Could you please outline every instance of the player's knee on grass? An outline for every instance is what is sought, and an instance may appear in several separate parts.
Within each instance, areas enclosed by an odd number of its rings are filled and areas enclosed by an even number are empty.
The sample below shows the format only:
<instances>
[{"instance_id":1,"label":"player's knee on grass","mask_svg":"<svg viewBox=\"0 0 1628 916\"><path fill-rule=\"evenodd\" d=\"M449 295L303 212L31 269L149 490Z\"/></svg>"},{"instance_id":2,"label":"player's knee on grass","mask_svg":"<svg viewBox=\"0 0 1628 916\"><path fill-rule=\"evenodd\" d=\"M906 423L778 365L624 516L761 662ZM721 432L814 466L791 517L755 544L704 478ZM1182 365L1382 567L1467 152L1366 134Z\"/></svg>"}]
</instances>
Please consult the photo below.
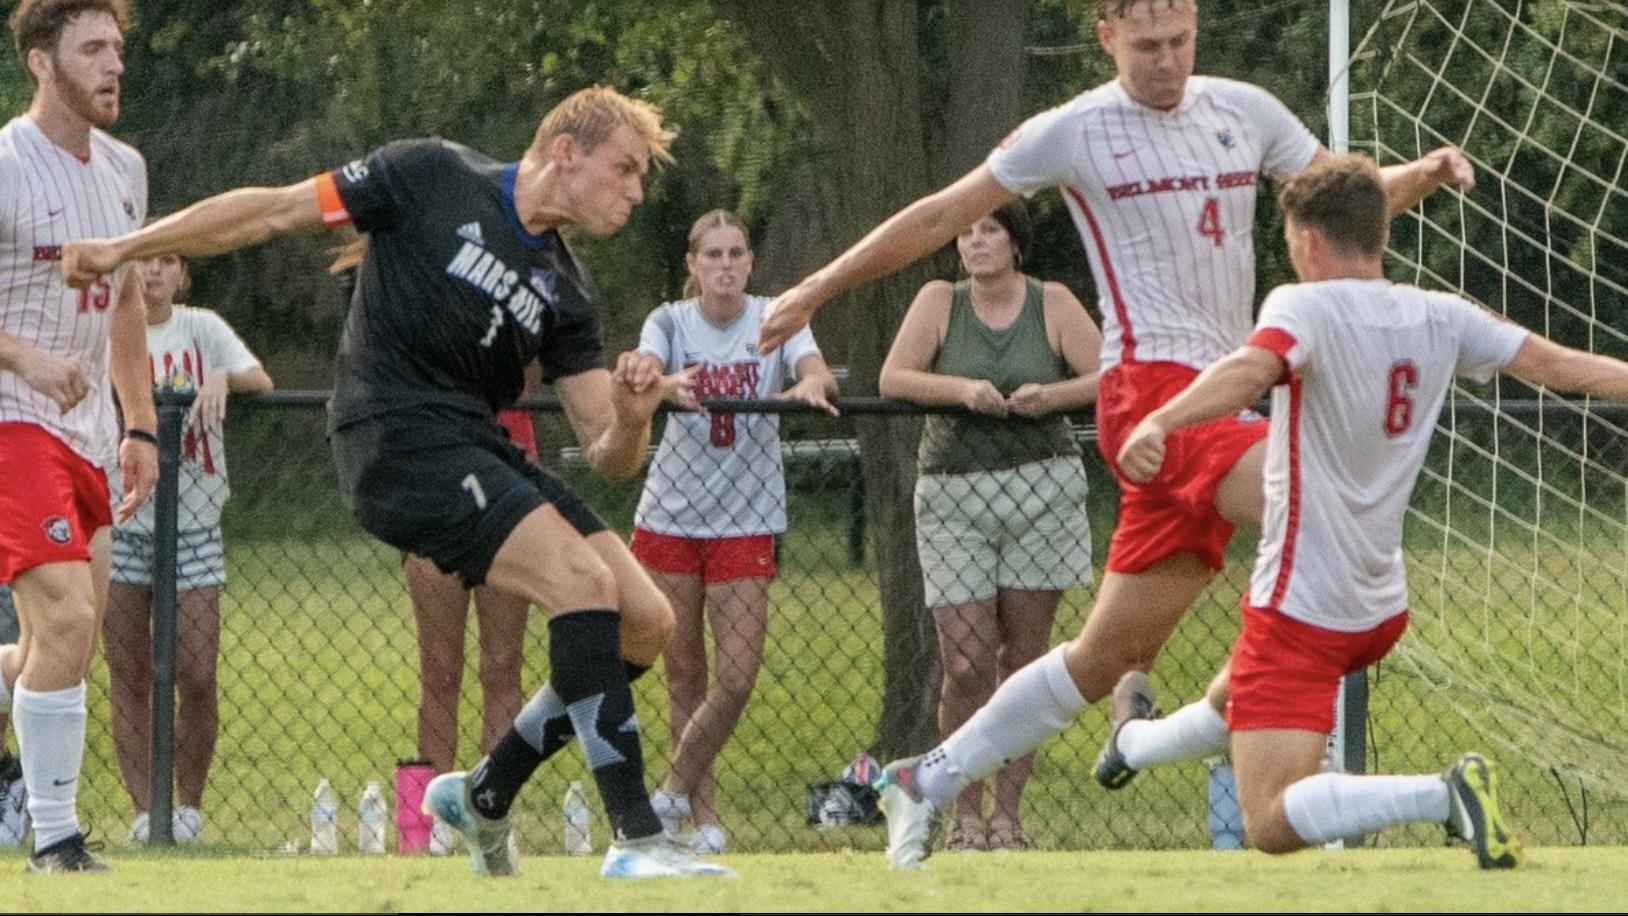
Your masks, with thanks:
<instances>
[{"instance_id":1,"label":"player's knee on grass","mask_svg":"<svg viewBox=\"0 0 1628 916\"><path fill-rule=\"evenodd\" d=\"M1244 808L1243 815L1246 836L1250 844L1261 852L1276 855L1294 852L1306 847L1306 843L1293 828L1284 811L1282 794L1278 793L1268 804Z\"/></svg>"}]
</instances>

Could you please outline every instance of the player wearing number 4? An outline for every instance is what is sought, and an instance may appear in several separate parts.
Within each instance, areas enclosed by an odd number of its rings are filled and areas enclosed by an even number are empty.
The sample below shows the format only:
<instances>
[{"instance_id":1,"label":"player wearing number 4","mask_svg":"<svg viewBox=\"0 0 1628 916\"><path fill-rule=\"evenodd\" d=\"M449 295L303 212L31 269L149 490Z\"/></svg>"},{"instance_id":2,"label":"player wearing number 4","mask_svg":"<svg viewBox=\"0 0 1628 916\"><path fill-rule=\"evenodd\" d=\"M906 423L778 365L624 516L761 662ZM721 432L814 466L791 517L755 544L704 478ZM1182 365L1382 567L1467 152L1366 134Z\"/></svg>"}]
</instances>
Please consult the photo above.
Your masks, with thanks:
<instances>
[{"instance_id":1,"label":"player wearing number 4","mask_svg":"<svg viewBox=\"0 0 1628 916\"><path fill-rule=\"evenodd\" d=\"M329 430L345 498L363 527L395 548L426 557L471 587L485 583L547 610L551 681L523 707L512 728L474 771L439 775L426 790L426 808L466 835L477 872L510 875L517 869L507 814L520 788L544 760L578 736L609 815L613 839L600 873L610 878L726 874L666 840L650 803L629 682L657 659L675 626L668 602L621 541L563 484L526 460L495 419L521 393L526 366L536 359L558 395L592 469L608 477L629 478L643 465L654 410L664 398L693 406L690 371L664 375L632 354L621 354L614 374L604 368L593 286L559 235L569 225L601 238L617 231L643 197L643 180L652 159L667 160L671 136L654 107L601 86L576 93L548 112L520 161L506 164L440 139L397 141L356 162L288 187L231 190L122 238L68 246L62 267L70 282L84 284L130 259L222 253L282 234L350 222L368 237L338 356Z\"/></svg>"},{"instance_id":2,"label":"player wearing number 4","mask_svg":"<svg viewBox=\"0 0 1628 916\"><path fill-rule=\"evenodd\" d=\"M1228 725L1246 831L1257 849L1279 853L1408 821L1445 823L1450 834L1471 842L1482 868L1508 868L1520 861L1520 845L1498 814L1496 770L1478 754L1466 754L1441 776L1364 776L1319 772L1339 679L1382 658L1407 627L1407 593L1401 545L1404 514L1447 392L1456 374L1484 381L1501 370L1536 386L1628 401L1628 363L1556 345L1454 296L1387 282L1382 263L1387 221L1378 168L1365 157L1348 156L1313 167L1287 184L1280 195L1290 256L1301 283L1276 289L1266 300L1249 343L1204 371L1191 386L1136 426L1119 453L1120 466L1131 480L1147 481L1159 473L1175 432L1238 411L1271 387L1273 401L1265 473L1265 511L1259 553L1244 606L1244 627L1231 657Z\"/></svg>"},{"instance_id":3,"label":"player wearing number 4","mask_svg":"<svg viewBox=\"0 0 1628 916\"><path fill-rule=\"evenodd\" d=\"M1118 448L1132 427L1248 336L1254 296L1253 228L1258 174L1287 178L1330 155L1282 103L1257 86L1193 74L1199 8L1193 0L1103 0L1097 32L1118 77L1024 123L978 167L950 186L913 203L845 253L783 295L765 323L763 345L778 345L831 296L917 260L1017 195L1059 187L1084 242L1101 302L1103 341L1097 411L1098 444L1122 486L1119 514L1094 608L1078 637L1010 676L981 710L930 754L889 767L882 801L890 817L890 859L899 867L916 867L924 854L928 823L938 804L1066 728L1086 706L1106 696L1125 672L1148 669L1182 615L1219 568L1235 524L1259 522L1265 425L1256 419L1228 416L1173 436L1163 472L1144 484L1127 479L1116 465ZM1471 170L1459 151L1447 148L1383 172L1389 212L1410 208L1443 183L1472 184ZM1224 736L1225 724L1215 714L1197 727Z\"/></svg>"}]
</instances>

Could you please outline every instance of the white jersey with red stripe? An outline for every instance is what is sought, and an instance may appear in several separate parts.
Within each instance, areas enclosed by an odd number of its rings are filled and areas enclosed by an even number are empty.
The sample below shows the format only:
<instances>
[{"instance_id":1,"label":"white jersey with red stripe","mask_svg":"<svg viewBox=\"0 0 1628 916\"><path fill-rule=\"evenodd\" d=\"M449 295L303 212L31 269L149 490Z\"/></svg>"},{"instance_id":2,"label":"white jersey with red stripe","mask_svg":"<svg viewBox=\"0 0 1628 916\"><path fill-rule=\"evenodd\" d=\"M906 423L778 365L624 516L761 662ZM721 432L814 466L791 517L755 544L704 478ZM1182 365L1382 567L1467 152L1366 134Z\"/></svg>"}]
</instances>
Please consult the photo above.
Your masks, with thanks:
<instances>
[{"instance_id":1,"label":"white jersey with red stripe","mask_svg":"<svg viewBox=\"0 0 1628 916\"><path fill-rule=\"evenodd\" d=\"M64 415L50 398L33 390L15 372L0 370L0 422L26 422L42 426L87 460L102 467L112 463L117 447L117 424L109 373L109 328L112 308L130 266L125 266L83 291L69 288L62 279L60 265L62 246L71 240L117 237L142 226L147 209L147 178L144 158L132 147L99 130L91 130L89 160L82 160L50 141L26 114L0 128L0 329L49 354L77 361L90 388L86 398Z\"/></svg>"},{"instance_id":2,"label":"white jersey with red stripe","mask_svg":"<svg viewBox=\"0 0 1628 916\"><path fill-rule=\"evenodd\" d=\"M1046 187L1060 187L1082 238L1098 289L1103 328L1102 369L1124 362L1172 362L1200 370L1238 347L1250 331L1255 286L1253 236L1258 176L1288 177L1307 167L1321 145L1281 102L1260 87L1227 79L1195 76L1188 80L1182 102L1168 113L1133 102L1116 79L1026 121L987 158L992 175L1004 188L1027 195Z\"/></svg>"},{"instance_id":3,"label":"white jersey with red stripe","mask_svg":"<svg viewBox=\"0 0 1628 916\"><path fill-rule=\"evenodd\" d=\"M1265 506L1258 557L1251 579L1249 602L1324 629L1345 632L1367 631L1408 607L1401 534L1407 505L1430 444L1440 410L1456 375L1484 382L1513 358L1529 333L1456 295L1378 280L1347 279L1278 287L1267 297L1250 344L1271 350L1284 360L1286 380L1274 389L1264 477Z\"/></svg>"}]
</instances>

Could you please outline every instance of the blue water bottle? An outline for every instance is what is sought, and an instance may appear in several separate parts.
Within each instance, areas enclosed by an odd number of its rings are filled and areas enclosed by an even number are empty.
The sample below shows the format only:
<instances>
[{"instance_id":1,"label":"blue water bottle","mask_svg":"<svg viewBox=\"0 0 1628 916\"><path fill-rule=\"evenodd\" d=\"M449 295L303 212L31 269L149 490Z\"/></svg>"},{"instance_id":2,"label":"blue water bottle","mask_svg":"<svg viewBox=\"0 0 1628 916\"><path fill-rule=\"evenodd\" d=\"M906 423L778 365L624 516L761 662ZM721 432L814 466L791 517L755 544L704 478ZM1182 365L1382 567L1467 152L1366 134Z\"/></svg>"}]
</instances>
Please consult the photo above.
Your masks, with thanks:
<instances>
[{"instance_id":1,"label":"blue water bottle","mask_svg":"<svg viewBox=\"0 0 1628 916\"><path fill-rule=\"evenodd\" d=\"M1221 851L1241 850L1244 845L1244 825L1241 811L1238 801L1233 769L1227 758L1215 758L1207 761L1209 771L1208 788L1208 823L1214 849Z\"/></svg>"}]
</instances>

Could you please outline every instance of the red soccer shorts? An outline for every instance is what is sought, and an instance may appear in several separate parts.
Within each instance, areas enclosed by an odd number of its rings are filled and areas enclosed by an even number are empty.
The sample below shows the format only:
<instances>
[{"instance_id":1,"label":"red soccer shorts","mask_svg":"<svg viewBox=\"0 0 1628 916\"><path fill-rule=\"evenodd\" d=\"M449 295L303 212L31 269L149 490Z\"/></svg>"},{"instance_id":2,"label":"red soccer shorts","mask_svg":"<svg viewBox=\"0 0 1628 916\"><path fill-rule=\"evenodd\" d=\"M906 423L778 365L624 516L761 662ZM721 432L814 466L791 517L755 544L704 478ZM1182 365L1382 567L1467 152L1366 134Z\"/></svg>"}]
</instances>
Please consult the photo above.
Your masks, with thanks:
<instances>
[{"instance_id":1,"label":"red soccer shorts","mask_svg":"<svg viewBox=\"0 0 1628 916\"><path fill-rule=\"evenodd\" d=\"M1339 682L1344 675L1367 668L1385 656L1406 629L1409 615L1404 610L1371 630L1351 633L1328 630L1289 617L1275 610L1250 607L1245 604L1243 627L1231 657L1229 730L1295 729L1326 734L1332 730Z\"/></svg>"},{"instance_id":2,"label":"red soccer shorts","mask_svg":"<svg viewBox=\"0 0 1628 916\"><path fill-rule=\"evenodd\" d=\"M774 536L769 534L718 538L686 538L655 533L641 528L635 528L631 546L632 554L648 569L669 574L699 575L706 584L720 583L745 578L774 579L777 574Z\"/></svg>"},{"instance_id":3,"label":"red soccer shorts","mask_svg":"<svg viewBox=\"0 0 1628 916\"><path fill-rule=\"evenodd\" d=\"M1209 569L1218 570L1224 567L1224 551L1234 528L1214 507L1217 488L1244 453L1267 436L1268 426L1264 419L1222 418L1168 434L1164 462L1158 475L1144 486L1125 479L1116 462L1122 444L1140 420L1182 391L1199 373L1195 370L1175 363L1130 363L1113 367L1101 378L1096 411L1099 449L1118 480L1120 491L1118 518L1109 546L1106 567L1111 573L1136 574L1180 552L1194 553Z\"/></svg>"},{"instance_id":4,"label":"red soccer shorts","mask_svg":"<svg viewBox=\"0 0 1628 916\"><path fill-rule=\"evenodd\" d=\"M0 422L0 491L0 583L10 584L18 573L49 563L90 560L89 542L97 530L112 523L109 489L105 474L44 428L26 422Z\"/></svg>"}]
</instances>

